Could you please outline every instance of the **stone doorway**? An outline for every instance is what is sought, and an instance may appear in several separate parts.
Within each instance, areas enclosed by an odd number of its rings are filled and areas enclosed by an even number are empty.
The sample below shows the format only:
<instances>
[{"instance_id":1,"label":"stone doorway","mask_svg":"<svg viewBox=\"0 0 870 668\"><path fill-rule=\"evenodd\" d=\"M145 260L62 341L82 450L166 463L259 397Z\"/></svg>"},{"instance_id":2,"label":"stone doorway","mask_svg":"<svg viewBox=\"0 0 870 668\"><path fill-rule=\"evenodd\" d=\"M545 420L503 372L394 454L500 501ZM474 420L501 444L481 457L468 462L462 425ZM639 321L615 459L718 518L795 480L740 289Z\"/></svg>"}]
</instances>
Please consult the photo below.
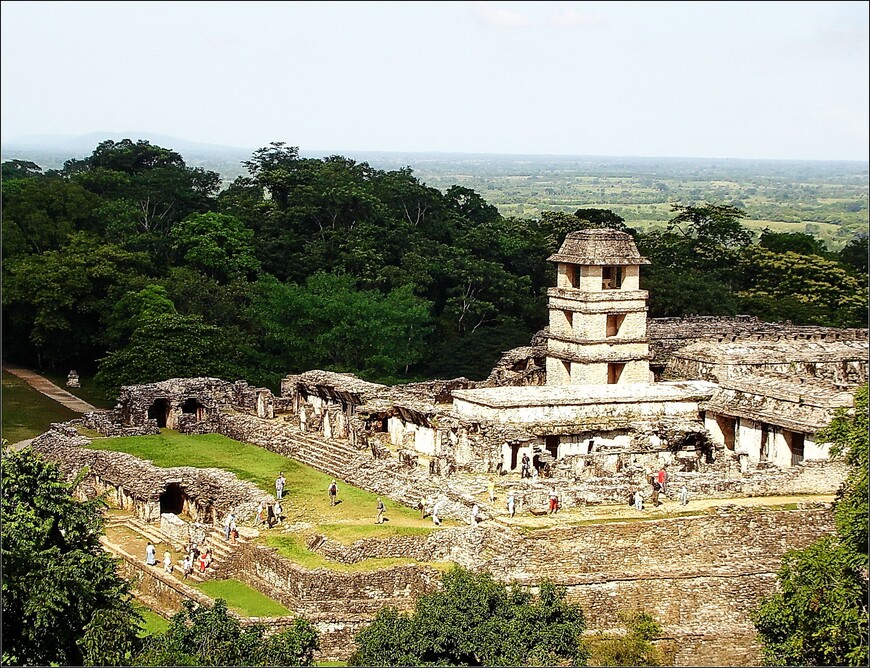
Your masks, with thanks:
<instances>
[{"instance_id":1,"label":"stone doorway","mask_svg":"<svg viewBox=\"0 0 870 668\"><path fill-rule=\"evenodd\" d=\"M154 401L148 409L148 419L156 419L158 428L166 428L170 408L168 399L160 398Z\"/></svg>"},{"instance_id":2,"label":"stone doorway","mask_svg":"<svg viewBox=\"0 0 870 668\"><path fill-rule=\"evenodd\" d=\"M178 515L183 512L185 495L178 483L169 483L160 498L160 514L169 513Z\"/></svg>"}]
</instances>

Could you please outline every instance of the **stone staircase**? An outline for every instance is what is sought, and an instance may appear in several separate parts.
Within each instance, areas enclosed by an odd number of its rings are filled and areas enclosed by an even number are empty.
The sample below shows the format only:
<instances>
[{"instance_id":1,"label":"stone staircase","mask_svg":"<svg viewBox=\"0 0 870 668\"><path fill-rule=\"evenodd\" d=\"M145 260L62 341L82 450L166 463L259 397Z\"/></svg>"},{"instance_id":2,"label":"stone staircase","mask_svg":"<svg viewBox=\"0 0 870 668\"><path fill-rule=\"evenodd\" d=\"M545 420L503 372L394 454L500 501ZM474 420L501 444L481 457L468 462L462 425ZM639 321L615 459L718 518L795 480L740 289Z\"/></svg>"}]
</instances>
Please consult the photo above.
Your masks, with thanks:
<instances>
[{"instance_id":1,"label":"stone staircase","mask_svg":"<svg viewBox=\"0 0 870 668\"><path fill-rule=\"evenodd\" d=\"M349 468L357 458L372 459L369 449L354 449L347 440L317 438L294 430L288 430L287 436L294 446L293 458L305 464L334 477L345 479Z\"/></svg>"},{"instance_id":2,"label":"stone staircase","mask_svg":"<svg viewBox=\"0 0 870 668\"><path fill-rule=\"evenodd\" d=\"M211 565L206 569L205 573L200 572L198 564L194 563L194 568L187 580L199 582L209 579L217 579L229 576L232 566L242 548L253 539L245 537L240 528L240 535L235 544L225 540L225 529L213 527L200 549L210 548L213 556ZM157 526L149 524L134 516L122 516L112 515L106 517L104 524L106 528L122 526L139 534L144 538L156 544L167 542L167 538L162 534ZM176 554L177 561L174 572L179 578L183 577L180 562L185 555Z\"/></svg>"}]
</instances>

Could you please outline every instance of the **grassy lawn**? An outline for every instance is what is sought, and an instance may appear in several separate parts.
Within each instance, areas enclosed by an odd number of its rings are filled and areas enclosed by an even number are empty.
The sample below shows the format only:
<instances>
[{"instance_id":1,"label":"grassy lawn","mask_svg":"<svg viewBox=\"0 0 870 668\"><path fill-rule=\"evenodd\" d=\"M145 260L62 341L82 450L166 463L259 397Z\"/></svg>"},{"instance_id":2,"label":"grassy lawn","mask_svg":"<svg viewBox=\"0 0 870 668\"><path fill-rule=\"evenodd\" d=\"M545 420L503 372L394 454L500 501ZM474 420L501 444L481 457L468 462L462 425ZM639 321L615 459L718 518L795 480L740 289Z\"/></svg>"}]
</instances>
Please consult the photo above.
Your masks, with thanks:
<instances>
[{"instance_id":1,"label":"grassy lawn","mask_svg":"<svg viewBox=\"0 0 870 668\"><path fill-rule=\"evenodd\" d=\"M37 391L21 379L4 371L2 375L2 437L12 443L38 436L47 430L52 422L63 422L78 417L79 414L65 407Z\"/></svg>"},{"instance_id":2,"label":"grassy lawn","mask_svg":"<svg viewBox=\"0 0 870 668\"><path fill-rule=\"evenodd\" d=\"M135 604L136 608L143 618L143 622L141 631L139 635L144 638L148 636L166 631L169 625L169 621L163 617L144 606L140 604Z\"/></svg>"},{"instance_id":3,"label":"grassy lawn","mask_svg":"<svg viewBox=\"0 0 870 668\"><path fill-rule=\"evenodd\" d=\"M265 492L274 494L274 480L282 470L286 478L284 511L285 523L304 521L319 525L325 534L338 540L349 542L364 537L383 537L433 531L432 521L420 519L419 512L385 498L387 524L375 525L377 495L349 485L339 479L338 504L330 508L327 490L332 477L296 461L256 446L239 442L217 434L187 436L164 428L159 435L97 439L91 443L91 448L126 452L161 467L190 466L202 468L218 468L232 472L241 479L249 481Z\"/></svg>"},{"instance_id":4,"label":"grassy lawn","mask_svg":"<svg viewBox=\"0 0 870 668\"><path fill-rule=\"evenodd\" d=\"M229 580L209 580L199 583L192 583L202 592L214 599L222 598L226 600L228 607L243 616L250 617L266 617L289 616L293 614L286 607L240 581L231 579Z\"/></svg>"}]
</instances>

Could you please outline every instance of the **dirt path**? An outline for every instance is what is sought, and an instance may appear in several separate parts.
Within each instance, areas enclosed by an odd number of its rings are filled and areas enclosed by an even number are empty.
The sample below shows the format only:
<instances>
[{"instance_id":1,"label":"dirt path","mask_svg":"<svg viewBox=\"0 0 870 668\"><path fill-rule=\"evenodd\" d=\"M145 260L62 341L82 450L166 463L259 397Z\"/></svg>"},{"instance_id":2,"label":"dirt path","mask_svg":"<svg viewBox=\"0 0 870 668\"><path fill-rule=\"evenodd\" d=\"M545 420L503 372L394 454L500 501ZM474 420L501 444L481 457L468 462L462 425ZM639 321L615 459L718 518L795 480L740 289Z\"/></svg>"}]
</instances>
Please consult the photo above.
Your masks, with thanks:
<instances>
[{"instance_id":1,"label":"dirt path","mask_svg":"<svg viewBox=\"0 0 870 668\"><path fill-rule=\"evenodd\" d=\"M97 410L97 408L56 385L45 378L31 371L3 362L2 369L22 379L38 391L68 408L79 413L83 413Z\"/></svg>"}]
</instances>

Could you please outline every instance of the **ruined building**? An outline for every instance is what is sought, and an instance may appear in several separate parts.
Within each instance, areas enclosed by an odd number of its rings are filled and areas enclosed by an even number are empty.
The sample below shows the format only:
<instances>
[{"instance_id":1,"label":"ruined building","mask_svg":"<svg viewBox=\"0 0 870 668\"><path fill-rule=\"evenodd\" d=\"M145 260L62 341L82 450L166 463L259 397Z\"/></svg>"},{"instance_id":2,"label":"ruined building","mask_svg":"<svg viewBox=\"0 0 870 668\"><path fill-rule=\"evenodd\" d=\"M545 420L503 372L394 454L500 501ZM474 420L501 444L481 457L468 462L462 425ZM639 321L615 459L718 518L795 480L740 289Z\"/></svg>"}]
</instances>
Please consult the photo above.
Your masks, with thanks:
<instances>
[{"instance_id":1,"label":"ruined building","mask_svg":"<svg viewBox=\"0 0 870 668\"><path fill-rule=\"evenodd\" d=\"M452 561L473 569L486 569L499 579L531 584L550 576L584 607L591 630L616 630L620 609L653 610L676 647L676 665L751 665L758 660L749 609L773 589L782 554L834 531L830 509L815 503L796 509L721 509L714 514L538 529L522 533L501 522L505 508L479 501L491 478L524 509L546 508L548 492L557 485L563 508L625 503L627 491L645 484L648 471L669 463L672 486L686 486L693 500L804 494L833 495L845 477L845 466L828 460L828 448L815 437L839 408L850 408L855 387L867 381L868 331L764 323L750 317L647 320L647 293L638 288L643 259L629 235L609 229L570 233L551 259L558 266L558 284L549 291L550 324L525 347L506 352L485 382L459 378L386 387L346 374L317 370L285 376L277 397L268 389L211 378L176 379L122 388L115 410L85 414L80 423L107 436L155 433L165 427L192 434L217 433L289 456L351 484L409 505L439 503L439 515L462 524L425 535L359 540L348 546L318 535L304 535L305 545L334 562L353 563L370 558L405 556L421 563L363 573L305 569L284 559L266 545L244 544L226 559L227 572L311 619L321 632L321 660L347 659L353 648L352 636L385 604L408 610L415 596L436 586L438 573L423 562ZM178 543L211 530L232 510L247 529L265 493L221 470L184 468L162 469L122 453L83 448L88 439L61 424L35 440L33 448L58 462L70 476L88 467L82 494L106 493L111 502ZM181 600L199 595L156 573L142 574L141 560L123 554L128 570L142 579L139 587ZM476 528L465 526L470 507L477 502L490 522ZM525 455L539 477L516 476Z\"/></svg>"}]
</instances>

